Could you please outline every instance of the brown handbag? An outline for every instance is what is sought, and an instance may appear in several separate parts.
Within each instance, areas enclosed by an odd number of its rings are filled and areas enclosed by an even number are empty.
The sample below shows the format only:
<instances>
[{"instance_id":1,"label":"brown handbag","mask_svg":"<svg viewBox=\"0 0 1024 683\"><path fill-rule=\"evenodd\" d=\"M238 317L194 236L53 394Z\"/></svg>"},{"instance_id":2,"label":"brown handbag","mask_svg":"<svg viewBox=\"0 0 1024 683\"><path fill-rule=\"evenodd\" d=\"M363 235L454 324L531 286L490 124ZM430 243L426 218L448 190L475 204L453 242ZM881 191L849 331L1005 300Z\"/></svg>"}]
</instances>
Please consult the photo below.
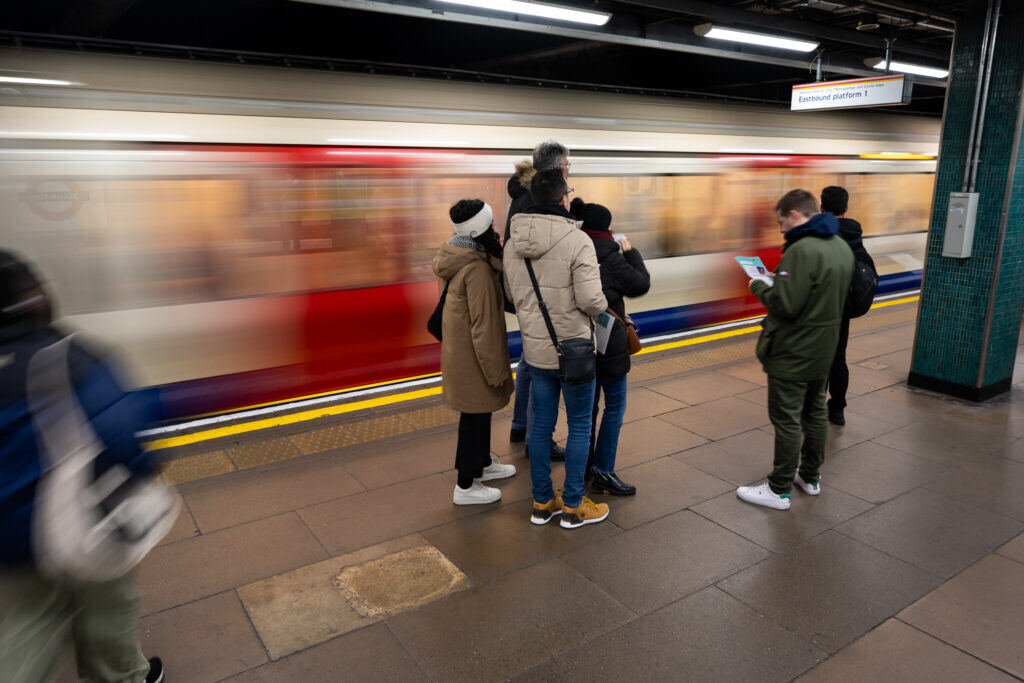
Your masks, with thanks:
<instances>
[{"instance_id":1,"label":"brown handbag","mask_svg":"<svg viewBox=\"0 0 1024 683\"><path fill-rule=\"evenodd\" d=\"M636 324L628 315L623 319L609 307L605 310L610 314L622 325L626 332L628 349L629 355L634 355L642 349L642 344L639 338Z\"/></svg>"}]
</instances>

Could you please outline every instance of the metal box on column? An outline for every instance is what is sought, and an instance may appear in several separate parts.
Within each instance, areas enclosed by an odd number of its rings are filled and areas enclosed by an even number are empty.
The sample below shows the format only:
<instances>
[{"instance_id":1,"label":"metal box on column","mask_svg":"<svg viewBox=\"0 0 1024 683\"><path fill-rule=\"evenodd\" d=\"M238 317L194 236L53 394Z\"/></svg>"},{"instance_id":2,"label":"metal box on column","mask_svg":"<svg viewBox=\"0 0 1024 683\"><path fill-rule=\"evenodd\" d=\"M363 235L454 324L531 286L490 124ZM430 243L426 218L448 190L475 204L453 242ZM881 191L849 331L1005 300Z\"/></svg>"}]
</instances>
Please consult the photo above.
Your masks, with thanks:
<instances>
[{"instance_id":1,"label":"metal box on column","mask_svg":"<svg viewBox=\"0 0 1024 683\"><path fill-rule=\"evenodd\" d=\"M974 230L978 204L979 192L954 192L950 194L942 253L942 257L967 258L971 256L973 243Z\"/></svg>"}]
</instances>

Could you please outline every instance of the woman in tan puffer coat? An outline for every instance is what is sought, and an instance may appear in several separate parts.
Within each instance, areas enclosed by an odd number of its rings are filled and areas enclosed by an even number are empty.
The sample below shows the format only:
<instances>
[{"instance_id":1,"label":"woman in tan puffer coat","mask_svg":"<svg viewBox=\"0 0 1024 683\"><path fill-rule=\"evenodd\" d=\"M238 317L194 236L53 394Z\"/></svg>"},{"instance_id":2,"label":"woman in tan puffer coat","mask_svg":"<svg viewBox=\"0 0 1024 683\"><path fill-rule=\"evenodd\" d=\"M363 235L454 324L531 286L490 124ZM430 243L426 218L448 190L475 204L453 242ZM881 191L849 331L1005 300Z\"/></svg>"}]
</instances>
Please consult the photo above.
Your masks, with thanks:
<instances>
[{"instance_id":1,"label":"woman in tan puffer coat","mask_svg":"<svg viewBox=\"0 0 1024 683\"><path fill-rule=\"evenodd\" d=\"M487 504L501 499L500 490L486 486L481 482L515 475L515 467L492 461L490 451L491 414L507 406L513 387L504 315L504 295L500 275L502 271L502 247L493 229L491 208L480 200L462 200L449 210L456 235L439 249L433 261L433 270L448 289L442 317L442 356L441 360L443 395L447 404L461 413L456 458L458 481L453 496L454 504Z\"/></svg>"}]
</instances>

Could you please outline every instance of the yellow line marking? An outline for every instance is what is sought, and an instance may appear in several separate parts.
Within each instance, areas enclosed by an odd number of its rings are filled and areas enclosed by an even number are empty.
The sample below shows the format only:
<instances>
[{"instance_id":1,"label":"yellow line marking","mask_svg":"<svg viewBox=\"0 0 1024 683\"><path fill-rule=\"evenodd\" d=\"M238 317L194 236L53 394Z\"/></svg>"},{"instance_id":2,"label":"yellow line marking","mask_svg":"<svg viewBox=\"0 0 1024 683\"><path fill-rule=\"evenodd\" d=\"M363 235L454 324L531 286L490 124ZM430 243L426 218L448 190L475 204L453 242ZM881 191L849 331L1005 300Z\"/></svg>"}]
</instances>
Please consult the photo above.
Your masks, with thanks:
<instances>
[{"instance_id":1,"label":"yellow line marking","mask_svg":"<svg viewBox=\"0 0 1024 683\"><path fill-rule=\"evenodd\" d=\"M322 417L347 413L416 399L440 394L442 390L440 386L410 392L310 410L255 421L195 432L187 435L154 440L143 444L144 448L149 451L181 446L223 437L306 421Z\"/></svg>"},{"instance_id":2,"label":"yellow line marking","mask_svg":"<svg viewBox=\"0 0 1024 683\"><path fill-rule=\"evenodd\" d=\"M443 392L440 386L392 395L320 408L212 429L204 430L181 436L154 440L143 444L144 450L151 451L187 445L204 441L301 422L328 416L336 415L438 395ZM646 347L635 355L641 355L699 344L749 334L762 328L757 325ZM871 309L919 301L919 295L905 298L883 301L872 305Z\"/></svg>"}]
</instances>

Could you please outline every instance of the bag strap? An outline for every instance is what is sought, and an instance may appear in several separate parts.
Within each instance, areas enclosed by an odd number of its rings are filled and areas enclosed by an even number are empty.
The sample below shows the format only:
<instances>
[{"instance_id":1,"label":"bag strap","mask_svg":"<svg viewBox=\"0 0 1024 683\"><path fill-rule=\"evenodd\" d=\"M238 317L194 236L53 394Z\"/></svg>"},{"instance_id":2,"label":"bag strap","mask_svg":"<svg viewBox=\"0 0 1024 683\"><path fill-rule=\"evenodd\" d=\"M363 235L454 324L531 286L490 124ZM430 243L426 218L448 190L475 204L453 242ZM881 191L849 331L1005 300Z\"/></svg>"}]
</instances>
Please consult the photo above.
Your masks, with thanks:
<instances>
[{"instance_id":1,"label":"bag strap","mask_svg":"<svg viewBox=\"0 0 1024 683\"><path fill-rule=\"evenodd\" d=\"M557 352L561 355L560 345L548 311L542 297L537 279L532 264L531 259L524 259L536 296L538 299L539 306L553 344Z\"/></svg>"},{"instance_id":2,"label":"bag strap","mask_svg":"<svg viewBox=\"0 0 1024 683\"><path fill-rule=\"evenodd\" d=\"M631 327L631 325L628 325L622 317L620 317L610 306L606 308L606 312L610 314L621 324L623 328Z\"/></svg>"},{"instance_id":3,"label":"bag strap","mask_svg":"<svg viewBox=\"0 0 1024 683\"><path fill-rule=\"evenodd\" d=\"M27 396L45 471L53 468L75 451L88 450L92 456L102 452L99 439L89 423L74 392L69 370L68 353L73 335L68 335L57 342L37 351L29 361L27 376Z\"/></svg>"}]
</instances>

